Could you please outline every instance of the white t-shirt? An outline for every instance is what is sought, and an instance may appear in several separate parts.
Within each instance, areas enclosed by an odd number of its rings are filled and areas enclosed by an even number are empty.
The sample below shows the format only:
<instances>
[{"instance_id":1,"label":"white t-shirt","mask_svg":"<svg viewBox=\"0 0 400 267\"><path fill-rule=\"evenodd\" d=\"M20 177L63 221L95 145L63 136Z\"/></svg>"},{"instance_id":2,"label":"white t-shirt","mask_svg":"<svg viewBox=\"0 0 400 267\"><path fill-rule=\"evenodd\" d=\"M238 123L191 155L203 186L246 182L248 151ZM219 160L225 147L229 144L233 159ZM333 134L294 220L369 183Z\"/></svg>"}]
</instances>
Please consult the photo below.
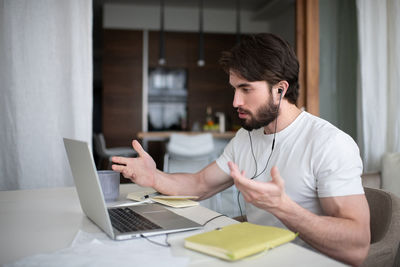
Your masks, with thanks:
<instances>
[{"instance_id":1,"label":"white t-shirt","mask_svg":"<svg viewBox=\"0 0 400 267\"><path fill-rule=\"evenodd\" d=\"M358 147L351 137L328 122L303 111L289 126L276 134L275 146L267 169L255 179L259 181L271 181L270 171L273 166L277 166L281 175L285 182L285 191L288 196L302 207L318 215L323 215L318 197L327 197L351 195L364 193L361 181L362 165ZM250 131L252 141L251 145L248 131L241 128L226 147L223 154L216 161L218 165L225 173L231 174L227 163L231 161L237 164L240 171L244 170L247 178L254 176L257 161L257 175L265 168L267 160L271 152L273 134L264 134L264 128ZM248 221L263 225L274 225L280 227L285 227L275 216L250 204L246 203L246 213ZM252 157L251 146L252 146L256 160Z\"/></svg>"}]
</instances>

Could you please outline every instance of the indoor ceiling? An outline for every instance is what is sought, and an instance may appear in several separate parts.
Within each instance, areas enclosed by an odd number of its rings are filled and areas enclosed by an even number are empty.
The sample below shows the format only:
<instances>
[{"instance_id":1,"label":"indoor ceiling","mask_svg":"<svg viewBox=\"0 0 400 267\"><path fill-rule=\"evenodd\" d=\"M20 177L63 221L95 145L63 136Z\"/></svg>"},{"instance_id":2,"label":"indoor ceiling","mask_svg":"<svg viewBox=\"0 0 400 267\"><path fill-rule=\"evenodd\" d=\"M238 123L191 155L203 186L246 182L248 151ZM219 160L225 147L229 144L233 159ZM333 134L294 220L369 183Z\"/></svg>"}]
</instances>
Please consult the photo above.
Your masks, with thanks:
<instances>
[{"instance_id":1,"label":"indoor ceiling","mask_svg":"<svg viewBox=\"0 0 400 267\"><path fill-rule=\"evenodd\" d=\"M247 10L253 12L253 19L257 20L260 19L264 19L274 15L294 4L296 0L239 0L241 10ZM111 4L130 4L152 6L160 6L161 0L93 0L94 6L103 5L104 3ZM236 9L237 0L203 0L203 8L229 9ZM167 8L168 6L175 7L198 7L201 0L164 0L164 4Z\"/></svg>"},{"instance_id":2,"label":"indoor ceiling","mask_svg":"<svg viewBox=\"0 0 400 267\"><path fill-rule=\"evenodd\" d=\"M203 0L204 7L209 8L234 9L236 6L236 0ZM264 7L272 2L277 2L280 0L240 0L240 4L241 8L248 10L256 10ZM157 6L160 5L160 0L103 0L100 2L109 3L133 4L140 5L153 5ZM195 7L199 6L200 0L164 0L165 6L182 7Z\"/></svg>"}]
</instances>

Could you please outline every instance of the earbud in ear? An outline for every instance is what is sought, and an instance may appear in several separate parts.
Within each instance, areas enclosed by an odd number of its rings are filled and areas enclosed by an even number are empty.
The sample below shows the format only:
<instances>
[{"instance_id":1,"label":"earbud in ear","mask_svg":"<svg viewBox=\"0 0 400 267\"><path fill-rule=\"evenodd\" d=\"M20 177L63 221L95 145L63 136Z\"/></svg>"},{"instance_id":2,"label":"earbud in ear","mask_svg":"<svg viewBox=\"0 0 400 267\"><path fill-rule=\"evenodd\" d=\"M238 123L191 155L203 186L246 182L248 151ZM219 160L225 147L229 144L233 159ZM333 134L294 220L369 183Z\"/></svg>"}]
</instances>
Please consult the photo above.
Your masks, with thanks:
<instances>
[{"instance_id":1,"label":"earbud in ear","mask_svg":"<svg viewBox=\"0 0 400 267\"><path fill-rule=\"evenodd\" d=\"M278 93L281 94L283 93L283 89L279 88L278 89Z\"/></svg>"}]
</instances>

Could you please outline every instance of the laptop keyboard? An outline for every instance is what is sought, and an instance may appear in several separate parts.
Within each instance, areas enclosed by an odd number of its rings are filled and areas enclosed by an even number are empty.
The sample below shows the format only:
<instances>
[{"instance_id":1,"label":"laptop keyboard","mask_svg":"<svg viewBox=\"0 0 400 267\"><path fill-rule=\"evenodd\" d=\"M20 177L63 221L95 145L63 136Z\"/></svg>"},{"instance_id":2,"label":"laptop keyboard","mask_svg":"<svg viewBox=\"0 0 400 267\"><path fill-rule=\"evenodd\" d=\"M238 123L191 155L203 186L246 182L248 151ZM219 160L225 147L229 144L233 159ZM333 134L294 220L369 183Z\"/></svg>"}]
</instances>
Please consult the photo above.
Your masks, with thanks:
<instances>
[{"instance_id":1,"label":"laptop keyboard","mask_svg":"<svg viewBox=\"0 0 400 267\"><path fill-rule=\"evenodd\" d=\"M108 209L109 214L113 227L117 229L121 233L137 231L157 229L161 229L161 227L147 219L141 215L126 207L127 208L118 208Z\"/></svg>"}]
</instances>

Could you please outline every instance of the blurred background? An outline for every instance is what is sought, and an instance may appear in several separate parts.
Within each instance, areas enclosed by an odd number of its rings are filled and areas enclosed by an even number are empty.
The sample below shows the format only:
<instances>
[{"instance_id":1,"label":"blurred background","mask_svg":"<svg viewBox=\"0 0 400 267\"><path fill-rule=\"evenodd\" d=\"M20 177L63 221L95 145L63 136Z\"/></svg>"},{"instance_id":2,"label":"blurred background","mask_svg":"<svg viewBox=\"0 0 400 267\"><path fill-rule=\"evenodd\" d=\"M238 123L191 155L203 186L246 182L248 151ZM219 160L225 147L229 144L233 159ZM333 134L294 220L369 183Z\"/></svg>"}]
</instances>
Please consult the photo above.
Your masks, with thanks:
<instances>
[{"instance_id":1,"label":"blurred background","mask_svg":"<svg viewBox=\"0 0 400 267\"><path fill-rule=\"evenodd\" d=\"M239 127L238 119L232 106L233 92L228 83L228 75L221 70L218 61L222 51L230 49L244 34L270 32L280 35L293 45L300 62L300 88L299 107L332 123L353 137L359 145L365 172L380 172L381 158L386 152L400 152L399 69L399 43L398 10L397 1L315 0L87 0L56 1L0 0L0 148L0 190L10 190L74 185L62 141L66 137L87 141L93 150L98 170L110 168L109 156L114 154L136 156L130 145L133 139L138 139L155 159L159 169L163 169L170 137L172 133L199 134L211 133L214 141L214 157L218 155Z\"/></svg>"}]
</instances>

